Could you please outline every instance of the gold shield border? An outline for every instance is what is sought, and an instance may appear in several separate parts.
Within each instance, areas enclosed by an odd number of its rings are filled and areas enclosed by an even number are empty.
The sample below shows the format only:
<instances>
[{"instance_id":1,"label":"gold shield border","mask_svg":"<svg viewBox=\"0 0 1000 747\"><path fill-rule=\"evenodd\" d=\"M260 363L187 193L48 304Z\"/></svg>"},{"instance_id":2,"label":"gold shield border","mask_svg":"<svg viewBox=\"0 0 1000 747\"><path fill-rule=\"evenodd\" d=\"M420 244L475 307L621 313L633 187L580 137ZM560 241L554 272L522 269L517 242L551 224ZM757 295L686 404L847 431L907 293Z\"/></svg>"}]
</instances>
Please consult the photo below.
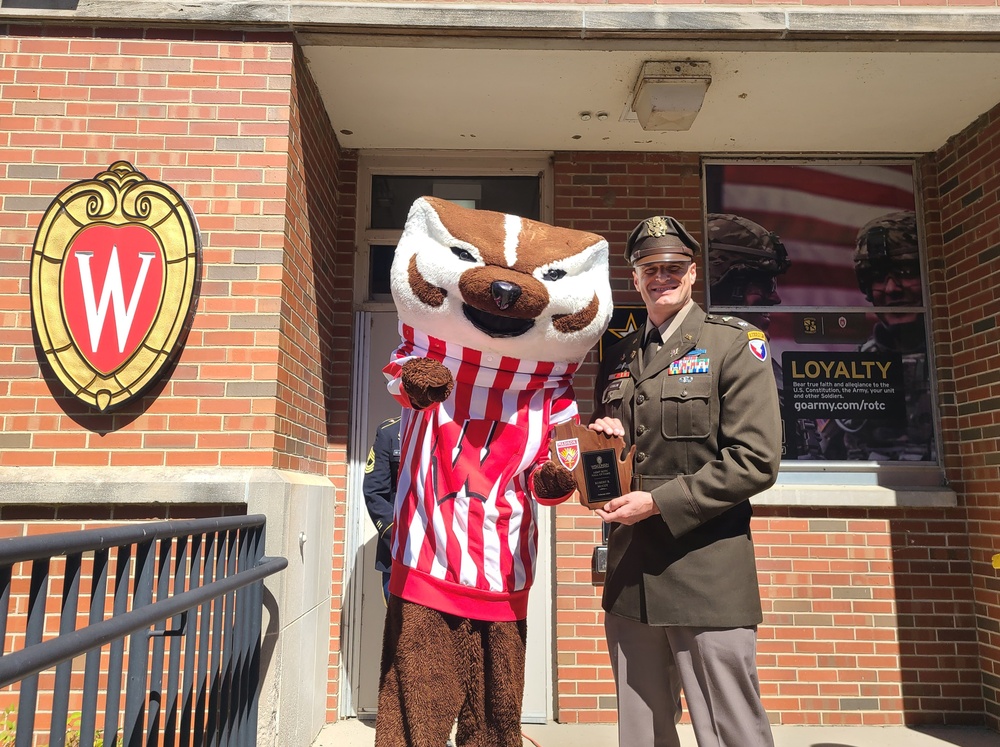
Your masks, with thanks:
<instances>
[{"instance_id":1,"label":"gold shield border","mask_svg":"<svg viewBox=\"0 0 1000 747\"><path fill-rule=\"evenodd\" d=\"M32 320L47 361L67 390L83 402L104 412L131 401L156 380L177 351L181 339L193 317L196 285L199 277L201 239L195 217L181 196L166 184L149 180L126 161L117 161L93 179L76 182L61 192L48 207L36 233L31 262L31 294ZM63 263L77 233L93 223L120 226L139 223L152 231L159 241L164 261L164 278L160 303L146 336L131 357L108 375L96 370L77 347L67 325L62 296Z\"/></svg>"}]
</instances>

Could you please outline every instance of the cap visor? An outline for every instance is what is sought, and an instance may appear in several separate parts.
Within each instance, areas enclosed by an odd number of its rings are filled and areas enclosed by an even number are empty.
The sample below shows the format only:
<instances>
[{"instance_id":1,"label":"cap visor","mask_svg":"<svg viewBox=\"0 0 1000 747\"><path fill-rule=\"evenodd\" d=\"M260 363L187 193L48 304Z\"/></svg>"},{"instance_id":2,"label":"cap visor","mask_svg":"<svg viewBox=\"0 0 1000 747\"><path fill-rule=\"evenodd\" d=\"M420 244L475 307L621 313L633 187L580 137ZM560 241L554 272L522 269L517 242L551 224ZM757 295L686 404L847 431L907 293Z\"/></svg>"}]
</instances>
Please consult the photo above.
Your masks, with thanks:
<instances>
[{"instance_id":1,"label":"cap visor","mask_svg":"<svg viewBox=\"0 0 1000 747\"><path fill-rule=\"evenodd\" d=\"M652 263L692 262L693 258L689 254L677 252L658 252L660 253L649 254L640 257L634 260L633 265L636 267Z\"/></svg>"}]
</instances>

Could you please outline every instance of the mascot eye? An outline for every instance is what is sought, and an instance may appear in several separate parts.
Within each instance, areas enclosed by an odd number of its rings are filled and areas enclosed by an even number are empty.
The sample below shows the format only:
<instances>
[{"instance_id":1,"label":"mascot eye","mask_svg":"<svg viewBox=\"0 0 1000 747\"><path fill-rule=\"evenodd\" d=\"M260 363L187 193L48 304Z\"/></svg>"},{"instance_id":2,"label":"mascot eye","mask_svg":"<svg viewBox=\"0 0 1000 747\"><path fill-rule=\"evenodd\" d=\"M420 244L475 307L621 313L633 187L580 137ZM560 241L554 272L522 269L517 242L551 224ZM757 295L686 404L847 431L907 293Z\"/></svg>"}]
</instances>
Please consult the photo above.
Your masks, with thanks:
<instances>
[{"instance_id":1,"label":"mascot eye","mask_svg":"<svg viewBox=\"0 0 1000 747\"><path fill-rule=\"evenodd\" d=\"M475 262L476 260L474 256L467 250L462 248L456 247L451 247L451 250L454 255L460 259L467 262Z\"/></svg>"},{"instance_id":2,"label":"mascot eye","mask_svg":"<svg viewBox=\"0 0 1000 747\"><path fill-rule=\"evenodd\" d=\"M555 281L560 279L566 276L566 271L561 269L550 269L544 273L543 278L545 280L551 281Z\"/></svg>"}]
</instances>

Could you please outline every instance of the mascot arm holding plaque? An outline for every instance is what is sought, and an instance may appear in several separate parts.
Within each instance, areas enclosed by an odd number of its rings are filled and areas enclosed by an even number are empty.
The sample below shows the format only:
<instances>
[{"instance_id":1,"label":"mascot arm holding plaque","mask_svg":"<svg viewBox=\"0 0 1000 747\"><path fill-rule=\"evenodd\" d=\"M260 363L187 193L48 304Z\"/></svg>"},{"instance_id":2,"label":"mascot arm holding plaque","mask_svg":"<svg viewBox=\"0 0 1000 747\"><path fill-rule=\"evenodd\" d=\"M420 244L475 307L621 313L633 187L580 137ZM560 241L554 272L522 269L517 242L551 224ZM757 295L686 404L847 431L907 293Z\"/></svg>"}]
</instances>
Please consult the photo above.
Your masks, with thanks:
<instances>
[{"instance_id":1,"label":"mascot arm holding plaque","mask_svg":"<svg viewBox=\"0 0 1000 747\"><path fill-rule=\"evenodd\" d=\"M571 480L578 490L581 505L593 509L603 506L609 501L630 491L631 486L634 446L627 450L622 435L599 432L574 423L565 423L556 426L550 444L551 465L558 468L560 479Z\"/></svg>"}]
</instances>

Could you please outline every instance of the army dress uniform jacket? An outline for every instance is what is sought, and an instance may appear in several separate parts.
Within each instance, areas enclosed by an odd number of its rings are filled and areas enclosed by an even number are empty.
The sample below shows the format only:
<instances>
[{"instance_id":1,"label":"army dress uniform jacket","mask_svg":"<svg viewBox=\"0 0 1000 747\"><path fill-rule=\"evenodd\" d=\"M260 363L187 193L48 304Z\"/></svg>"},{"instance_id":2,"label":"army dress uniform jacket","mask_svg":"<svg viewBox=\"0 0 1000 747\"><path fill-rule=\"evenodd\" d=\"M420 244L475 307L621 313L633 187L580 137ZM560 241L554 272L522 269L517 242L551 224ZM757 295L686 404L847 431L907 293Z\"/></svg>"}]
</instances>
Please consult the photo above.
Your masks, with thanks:
<instances>
[{"instance_id":1,"label":"army dress uniform jacket","mask_svg":"<svg viewBox=\"0 0 1000 747\"><path fill-rule=\"evenodd\" d=\"M378 534L375 567L379 572L391 572L391 531L393 523L394 502L397 485L401 455L400 442L400 416L395 416L384 421L378 426L373 445L369 452L366 464L362 490L368 512Z\"/></svg>"},{"instance_id":2,"label":"army dress uniform jacket","mask_svg":"<svg viewBox=\"0 0 1000 747\"><path fill-rule=\"evenodd\" d=\"M624 425L626 442L636 446L632 489L650 492L660 513L631 526L612 523L608 543L608 566L602 603L606 611L651 625L731 628L758 625L762 617L750 523L752 512L750 497L774 484L780 460L781 428L776 386L764 334L737 318L707 315L695 305L643 372L639 373L641 330L612 347L602 362L597 382L595 417L618 417Z\"/></svg>"}]
</instances>

